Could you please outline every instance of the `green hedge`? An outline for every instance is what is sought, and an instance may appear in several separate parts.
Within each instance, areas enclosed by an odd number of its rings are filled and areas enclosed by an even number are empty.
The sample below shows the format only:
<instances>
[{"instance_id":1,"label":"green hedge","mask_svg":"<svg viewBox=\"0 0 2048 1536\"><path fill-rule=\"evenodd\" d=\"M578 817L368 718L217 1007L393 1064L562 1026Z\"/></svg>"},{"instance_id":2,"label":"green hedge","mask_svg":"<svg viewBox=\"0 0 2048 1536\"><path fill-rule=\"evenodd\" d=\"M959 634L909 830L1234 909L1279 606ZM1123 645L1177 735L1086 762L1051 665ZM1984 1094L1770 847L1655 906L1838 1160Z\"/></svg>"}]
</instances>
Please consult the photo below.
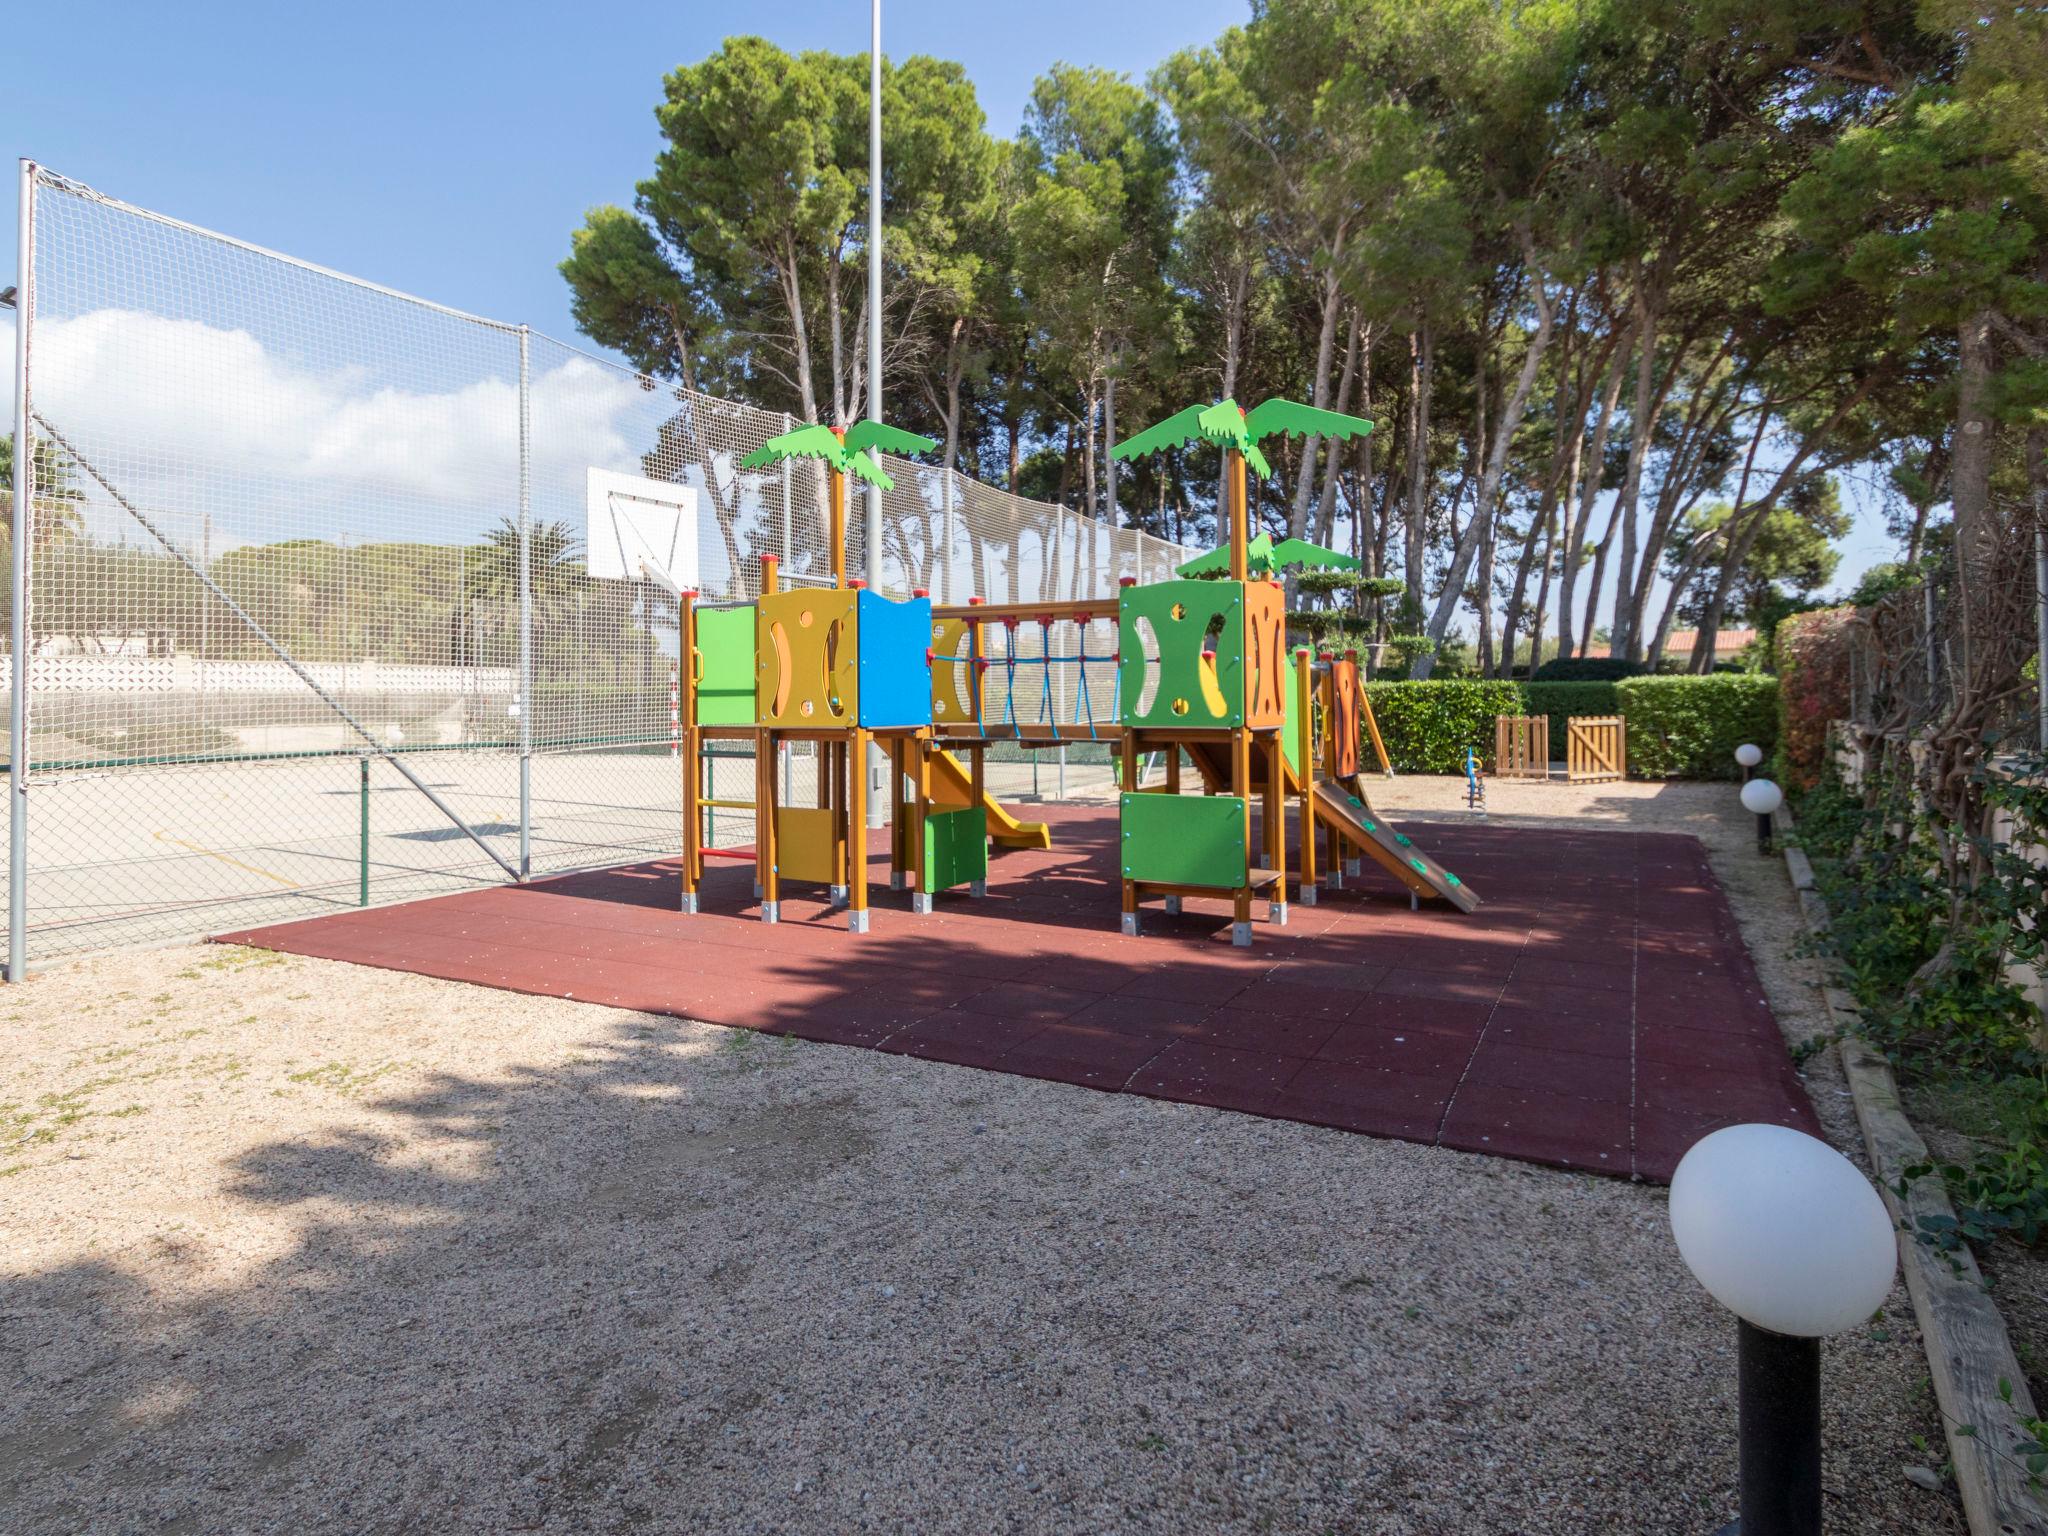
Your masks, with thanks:
<instances>
[{"instance_id":1,"label":"green hedge","mask_svg":"<svg viewBox=\"0 0 2048 1536\"><path fill-rule=\"evenodd\" d=\"M1734 779L1740 775L1732 753L1746 741L1759 745L1768 759L1776 744L1778 679L1759 675L1715 674L1705 676L1643 677L1623 680L1615 685L1621 712L1627 719L1627 758L1632 778Z\"/></svg>"},{"instance_id":2,"label":"green hedge","mask_svg":"<svg viewBox=\"0 0 2048 1536\"><path fill-rule=\"evenodd\" d=\"M1393 766L1397 771L1436 774L1463 774L1467 747L1476 750L1482 765L1491 761L1497 715L1523 713L1520 683L1469 679L1435 679L1426 681L1373 682L1364 686ZM1368 741L1362 760L1369 768L1374 765Z\"/></svg>"},{"instance_id":3,"label":"green hedge","mask_svg":"<svg viewBox=\"0 0 2048 1536\"><path fill-rule=\"evenodd\" d=\"M1550 756L1553 761L1563 761L1567 755L1568 719L1573 716L1609 716L1621 713L1615 681L1579 681L1539 682L1520 684L1523 697L1522 714L1548 716L1550 723Z\"/></svg>"},{"instance_id":4,"label":"green hedge","mask_svg":"<svg viewBox=\"0 0 2048 1536\"><path fill-rule=\"evenodd\" d=\"M1776 743L1776 679L1719 673L1704 677L1640 677L1611 682L1537 683L1459 679L1370 683L1365 685L1391 761L1397 772L1462 774L1468 745L1490 766L1497 715L1548 715L1553 760L1565 759L1568 718L1622 714L1628 721L1627 755L1632 778L1732 778L1738 773L1732 754L1736 745L1753 740L1769 754Z\"/></svg>"}]
</instances>

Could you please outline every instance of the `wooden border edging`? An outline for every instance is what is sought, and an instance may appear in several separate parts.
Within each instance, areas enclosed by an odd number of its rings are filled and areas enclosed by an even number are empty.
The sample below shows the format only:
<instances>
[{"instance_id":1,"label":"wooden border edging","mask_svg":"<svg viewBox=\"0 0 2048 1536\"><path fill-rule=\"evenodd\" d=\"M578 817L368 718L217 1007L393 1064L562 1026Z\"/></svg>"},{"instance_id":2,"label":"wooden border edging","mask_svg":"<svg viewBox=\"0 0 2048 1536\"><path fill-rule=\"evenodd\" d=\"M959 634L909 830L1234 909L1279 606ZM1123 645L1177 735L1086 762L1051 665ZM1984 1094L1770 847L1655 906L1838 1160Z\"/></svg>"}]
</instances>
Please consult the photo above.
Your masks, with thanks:
<instances>
[{"instance_id":1,"label":"wooden border edging","mask_svg":"<svg viewBox=\"0 0 2048 1536\"><path fill-rule=\"evenodd\" d=\"M1911 1234L1926 1217L1956 1217L1939 1174L1924 1175L1907 1186L1903 1201L1896 1192L1904 1168L1930 1160L1927 1147L1903 1111L1893 1073L1885 1057L1856 1034L1861 1012L1848 992L1829 984L1821 989L1880 1194L1900 1230L1901 1267L1920 1327L1956 1482L1972 1536L2048 1536L2048 1497L2029 1475L2015 1447L2031 1438L2020 1423L2036 1414L2028 1383L2013 1351L2008 1331L1969 1248L1942 1254ZM1831 921L1803 850L1786 848L1783 855L1808 929L1817 938ZM1793 819L1781 809L1777 826L1790 831Z\"/></svg>"}]
</instances>

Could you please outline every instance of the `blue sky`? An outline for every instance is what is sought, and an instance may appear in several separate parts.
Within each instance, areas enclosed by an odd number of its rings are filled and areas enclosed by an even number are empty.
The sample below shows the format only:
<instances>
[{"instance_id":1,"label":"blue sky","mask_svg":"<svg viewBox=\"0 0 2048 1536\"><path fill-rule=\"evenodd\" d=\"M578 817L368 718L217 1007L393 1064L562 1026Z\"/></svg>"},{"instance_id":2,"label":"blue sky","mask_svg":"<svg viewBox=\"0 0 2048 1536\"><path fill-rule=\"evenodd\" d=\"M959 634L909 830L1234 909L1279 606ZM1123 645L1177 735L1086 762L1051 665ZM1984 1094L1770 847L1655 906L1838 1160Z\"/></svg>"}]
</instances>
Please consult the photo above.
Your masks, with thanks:
<instances>
[{"instance_id":1,"label":"blue sky","mask_svg":"<svg viewBox=\"0 0 2048 1536\"><path fill-rule=\"evenodd\" d=\"M201 3L177 8L75 0L66 7L25 7L9 19L9 63L0 97L0 148L10 161L23 154L118 197L452 306L574 340L565 288L554 268L588 205L627 201L658 147L652 111L666 69L704 56L734 31L757 30L785 47L860 52L868 45L868 7L859 1L783 0L746 9L626 0L602 7L600 24L563 5L292 7ZM961 60L976 84L993 130L1015 132L1032 79L1061 59L1143 74L1174 49L1206 41L1247 12L1242 0L1042 0L1028 7L894 0L884 6L885 47L893 56L921 51ZM1865 512L1844 551L1843 581L1892 552L1879 517ZM16 200L0 194L0 228L13 251Z\"/></svg>"}]
</instances>

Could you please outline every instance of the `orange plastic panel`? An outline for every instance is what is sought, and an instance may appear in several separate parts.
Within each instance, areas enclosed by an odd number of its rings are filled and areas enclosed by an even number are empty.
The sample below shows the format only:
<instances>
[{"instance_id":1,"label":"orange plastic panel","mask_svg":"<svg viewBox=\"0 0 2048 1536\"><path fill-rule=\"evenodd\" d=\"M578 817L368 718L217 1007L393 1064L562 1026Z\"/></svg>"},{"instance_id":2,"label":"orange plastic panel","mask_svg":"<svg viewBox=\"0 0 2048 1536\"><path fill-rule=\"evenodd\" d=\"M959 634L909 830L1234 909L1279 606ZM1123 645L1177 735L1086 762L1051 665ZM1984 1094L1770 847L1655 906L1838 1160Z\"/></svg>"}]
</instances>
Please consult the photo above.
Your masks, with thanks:
<instances>
[{"instance_id":1,"label":"orange plastic panel","mask_svg":"<svg viewBox=\"0 0 2048 1536\"><path fill-rule=\"evenodd\" d=\"M1327 771L1338 777L1347 778L1359 772L1361 730L1360 685L1356 661L1339 657L1331 663L1332 703L1330 726L1331 738L1331 760Z\"/></svg>"},{"instance_id":2,"label":"orange plastic panel","mask_svg":"<svg viewBox=\"0 0 2048 1536\"><path fill-rule=\"evenodd\" d=\"M1245 629L1246 679L1245 724L1254 729L1284 725L1286 709L1286 690L1291 676L1285 640L1284 589L1265 581L1245 584Z\"/></svg>"}]
</instances>

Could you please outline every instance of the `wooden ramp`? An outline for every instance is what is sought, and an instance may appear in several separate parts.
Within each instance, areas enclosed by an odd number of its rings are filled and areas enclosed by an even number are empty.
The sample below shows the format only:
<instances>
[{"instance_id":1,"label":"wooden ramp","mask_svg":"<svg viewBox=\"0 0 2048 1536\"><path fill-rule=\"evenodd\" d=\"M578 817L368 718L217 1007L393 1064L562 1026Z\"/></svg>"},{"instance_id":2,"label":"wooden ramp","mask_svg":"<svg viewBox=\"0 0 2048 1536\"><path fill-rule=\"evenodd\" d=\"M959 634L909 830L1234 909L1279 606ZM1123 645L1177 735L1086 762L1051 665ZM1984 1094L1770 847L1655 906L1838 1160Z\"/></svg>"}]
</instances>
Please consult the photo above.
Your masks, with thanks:
<instances>
[{"instance_id":1,"label":"wooden ramp","mask_svg":"<svg viewBox=\"0 0 2048 1536\"><path fill-rule=\"evenodd\" d=\"M1326 779L1315 784L1315 810L1319 821L1388 870L1416 895L1441 897L1468 914L1481 904L1469 887L1379 817L1365 796L1362 781L1356 776L1348 780Z\"/></svg>"}]
</instances>

